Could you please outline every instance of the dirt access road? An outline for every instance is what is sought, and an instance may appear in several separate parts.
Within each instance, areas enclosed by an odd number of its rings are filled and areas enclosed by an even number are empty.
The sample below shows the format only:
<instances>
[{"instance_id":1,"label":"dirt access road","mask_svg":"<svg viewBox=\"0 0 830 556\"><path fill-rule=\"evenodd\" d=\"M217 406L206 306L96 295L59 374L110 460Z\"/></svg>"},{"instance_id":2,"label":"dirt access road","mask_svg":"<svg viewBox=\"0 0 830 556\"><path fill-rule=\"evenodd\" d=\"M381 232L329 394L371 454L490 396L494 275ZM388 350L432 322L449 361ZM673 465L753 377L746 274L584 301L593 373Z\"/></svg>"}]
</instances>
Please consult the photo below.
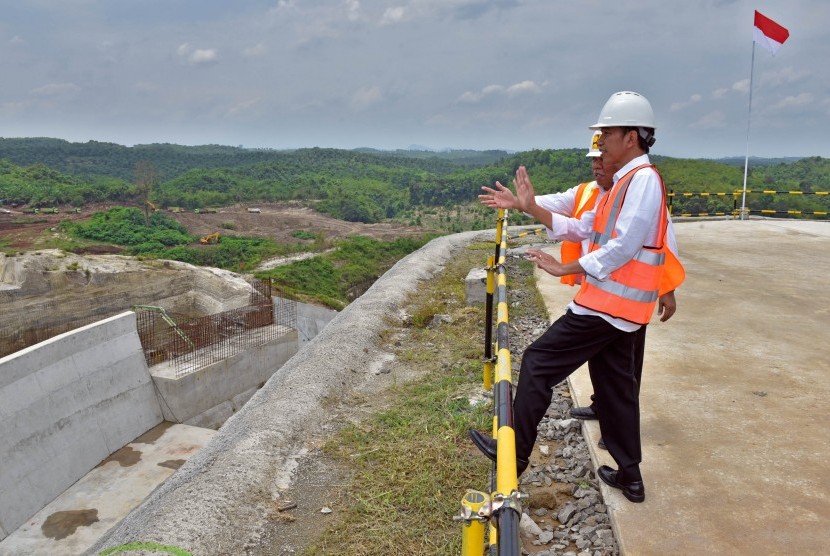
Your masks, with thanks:
<instances>
[{"instance_id":1,"label":"dirt access road","mask_svg":"<svg viewBox=\"0 0 830 556\"><path fill-rule=\"evenodd\" d=\"M218 213L167 213L187 228L191 234L205 235L216 232L225 235L238 235L266 237L282 243L293 243L299 240L290 234L300 230L313 233L322 232L327 240L338 239L352 235L361 235L377 239L389 240L407 236L421 235L429 231L424 228L403 226L387 223L366 224L335 219L317 212L298 203L276 203L251 206L236 205L219 209ZM257 213L249 212L249 208L256 208L261 211Z\"/></svg>"},{"instance_id":2,"label":"dirt access road","mask_svg":"<svg viewBox=\"0 0 830 556\"><path fill-rule=\"evenodd\" d=\"M388 223L368 224L338 220L319 213L298 203L267 203L254 206L238 205L220 208L216 213L200 212L164 213L182 224L191 234L203 236L217 232L223 235L266 237L281 243L295 243L299 240L291 234L301 230L313 233L322 232L325 240L339 239L352 235L361 235L377 239L390 240L402 237L421 235L430 231L425 228L404 226ZM106 210L117 205L105 204L85 207L78 213L63 211L57 214L42 213L36 214L25 213L18 209L3 209L0 213L0 245L5 244L8 248L24 251L42 248L47 240L59 237L57 226L61 221L86 219L96 212ZM98 252L117 252L121 249L116 249L92 250ZM248 208L258 208L260 212L249 212Z\"/></svg>"}]
</instances>

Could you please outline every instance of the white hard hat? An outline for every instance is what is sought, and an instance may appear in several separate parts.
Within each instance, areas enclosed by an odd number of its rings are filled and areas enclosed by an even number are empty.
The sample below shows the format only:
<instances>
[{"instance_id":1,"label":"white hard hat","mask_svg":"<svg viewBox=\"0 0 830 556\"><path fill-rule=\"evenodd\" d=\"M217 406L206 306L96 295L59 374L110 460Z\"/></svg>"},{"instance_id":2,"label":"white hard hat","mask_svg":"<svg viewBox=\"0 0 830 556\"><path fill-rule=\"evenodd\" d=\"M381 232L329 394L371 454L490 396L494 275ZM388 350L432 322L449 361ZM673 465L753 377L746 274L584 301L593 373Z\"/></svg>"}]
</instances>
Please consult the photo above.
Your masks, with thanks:
<instances>
[{"instance_id":1,"label":"white hard hat","mask_svg":"<svg viewBox=\"0 0 830 556\"><path fill-rule=\"evenodd\" d=\"M587 154L586 153L586 157L591 157L593 158L602 156L602 153L598 146L598 141L601 136L601 131L598 130L593 133L592 138L591 145Z\"/></svg>"},{"instance_id":2,"label":"white hard hat","mask_svg":"<svg viewBox=\"0 0 830 556\"><path fill-rule=\"evenodd\" d=\"M638 93L630 91L623 91L612 94L602 109L596 124L592 125L589 129L599 129L605 127L637 127L656 128L653 110L648 100Z\"/></svg>"}]
</instances>

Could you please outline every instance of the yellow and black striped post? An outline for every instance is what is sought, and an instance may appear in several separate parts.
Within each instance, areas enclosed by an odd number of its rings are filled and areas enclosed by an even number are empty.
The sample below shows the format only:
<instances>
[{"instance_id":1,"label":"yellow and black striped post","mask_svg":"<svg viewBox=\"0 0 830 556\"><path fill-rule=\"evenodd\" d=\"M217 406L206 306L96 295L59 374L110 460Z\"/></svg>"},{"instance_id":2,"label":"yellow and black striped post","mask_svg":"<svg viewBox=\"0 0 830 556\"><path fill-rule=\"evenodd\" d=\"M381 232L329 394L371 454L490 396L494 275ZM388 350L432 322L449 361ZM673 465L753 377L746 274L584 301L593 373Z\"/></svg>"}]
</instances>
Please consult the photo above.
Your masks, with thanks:
<instances>
[{"instance_id":1,"label":"yellow and black striped post","mask_svg":"<svg viewBox=\"0 0 830 556\"><path fill-rule=\"evenodd\" d=\"M519 499L512 403L513 399L512 366L509 344L507 285L505 266L505 260L507 249L507 235L502 234L500 239L501 243L500 254L497 260L497 311L495 383L493 387L494 397L494 417L493 422L494 436L497 442L496 483L491 499L493 513L498 529L498 556L517 556L521 554L518 528L521 515Z\"/></svg>"},{"instance_id":2,"label":"yellow and black striped post","mask_svg":"<svg viewBox=\"0 0 830 556\"><path fill-rule=\"evenodd\" d=\"M484 551L484 521L489 521L488 543L490 556L520 556L519 524L521 515L520 494L518 490L517 468L512 406L513 400L512 366L509 348L507 290L505 263L508 236L506 232L507 212L501 208L498 213L495 254L487 259L487 288L485 326L485 351L483 377L484 388L493 391L494 403L492 425L492 433L496 441L497 455L492 474L491 495L469 490L462 500L462 513L454 519L464 521L462 535L462 556L481 556ZM496 342L493 342L493 305L496 298Z\"/></svg>"},{"instance_id":3,"label":"yellow and black striped post","mask_svg":"<svg viewBox=\"0 0 830 556\"><path fill-rule=\"evenodd\" d=\"M494 257L490 256L487 261L487 267L485 311L484 365L483 372L483 386L485 390L490 390L492 386L494 357L493 356L493 343L492 339L493 319L493 308L495 276L495 264Z\"/></svg>"}]
</instances>

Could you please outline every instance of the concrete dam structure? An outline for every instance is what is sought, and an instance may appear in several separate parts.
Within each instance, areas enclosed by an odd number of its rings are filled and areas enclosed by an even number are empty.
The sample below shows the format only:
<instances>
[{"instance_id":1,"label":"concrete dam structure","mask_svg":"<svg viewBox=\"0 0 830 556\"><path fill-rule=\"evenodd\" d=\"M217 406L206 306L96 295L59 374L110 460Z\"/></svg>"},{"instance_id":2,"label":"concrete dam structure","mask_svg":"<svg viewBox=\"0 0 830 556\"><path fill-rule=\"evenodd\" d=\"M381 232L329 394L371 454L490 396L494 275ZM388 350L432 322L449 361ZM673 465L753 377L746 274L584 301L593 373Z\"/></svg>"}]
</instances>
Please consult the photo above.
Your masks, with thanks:
<instances>
[{"instance_id":1,"label":"concrete dam structure","mask_svg":"<svg viewBox=\"0 0 830 556\"><path fill-rule=\"evenodd\" d=\"M133 311L127 311L63 333L0 358L0 554L81 553L210 440L222 423L242 408L260 387L337 313L326 309L275 298L268 340L181 375L169 361L148 367ZM174 312L186 306L191 313L240 306L247 298L251 286L232 273L172 263L159 265L160 273L148 272L147 266L123 257L71 258L43 252L0 261L5 337L26 328L26 308L50 291L58 301L51 315L53 323L66 320L67 311L84 306L91 312L100 297L108 310L148 298ZM49 512L48 508L63 497L71 507L80 496L71 490L106 490L104 498L130 501ZM140 461L147 468L137 474L145 476L134 484L122 475L107 480L107 469L131 467ZM96 268L83 274L86 287L65 278L86 264ZM67 273L54 270L59 263L70 267ZM38 319L30 318L29 330Z\"/></svg>"}]
</instances>

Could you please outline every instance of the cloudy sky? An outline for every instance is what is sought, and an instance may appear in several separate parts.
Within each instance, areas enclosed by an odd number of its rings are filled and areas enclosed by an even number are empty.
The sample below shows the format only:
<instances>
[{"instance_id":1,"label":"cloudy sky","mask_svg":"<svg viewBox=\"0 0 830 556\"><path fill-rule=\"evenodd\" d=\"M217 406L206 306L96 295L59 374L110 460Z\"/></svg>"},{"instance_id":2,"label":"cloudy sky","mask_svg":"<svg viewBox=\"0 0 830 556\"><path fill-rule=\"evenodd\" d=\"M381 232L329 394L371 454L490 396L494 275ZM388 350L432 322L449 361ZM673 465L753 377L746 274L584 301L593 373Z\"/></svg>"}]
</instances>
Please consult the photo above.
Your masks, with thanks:
<instances>
[{"instance_id":1,"label":"cloudy sky","mask_svg":"<svg viewBox=\"0 0 830 556\"><path fill-rule=\"evenodd\" d=\"M0 137L56 137L74 141L109 141L125 145L160 142L282 148L311 146L391 149L407 147L497 149L567 148L584 146L604 102L616 90L636 90L650 99L658 119L656 154L684 157L744 156L746 148L753 19L755 8L789 29L790 37L775 57L756 45L749 149L751 156L830 156L830 144L824 135L830 114L830 3L823 0L701 0L684 2L651 0L0 0Z\"/></svg>"}]
</instances>

